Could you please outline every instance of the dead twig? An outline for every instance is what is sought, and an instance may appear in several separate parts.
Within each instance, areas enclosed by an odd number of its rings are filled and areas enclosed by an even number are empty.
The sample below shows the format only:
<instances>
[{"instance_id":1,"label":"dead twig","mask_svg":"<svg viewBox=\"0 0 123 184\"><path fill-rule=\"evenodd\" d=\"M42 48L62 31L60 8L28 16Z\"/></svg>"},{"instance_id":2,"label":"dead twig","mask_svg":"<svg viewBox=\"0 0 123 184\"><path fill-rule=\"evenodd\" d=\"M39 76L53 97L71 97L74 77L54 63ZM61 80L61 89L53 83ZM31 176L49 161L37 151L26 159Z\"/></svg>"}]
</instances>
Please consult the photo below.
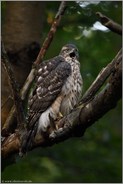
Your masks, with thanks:
<instances>
[{"instance_id":1,"label":"dead twig","mask_svg":"<svg viewBox=\"0 0 123 184\"><path fill-rule=\"evenodd\" d=\"M112 20L106 16L104 15L100 12L96 12L96 15L98 15L102 24L108 28L112 31L118 34L122 35L122 26Z\"/></svg>"}]
</instances>

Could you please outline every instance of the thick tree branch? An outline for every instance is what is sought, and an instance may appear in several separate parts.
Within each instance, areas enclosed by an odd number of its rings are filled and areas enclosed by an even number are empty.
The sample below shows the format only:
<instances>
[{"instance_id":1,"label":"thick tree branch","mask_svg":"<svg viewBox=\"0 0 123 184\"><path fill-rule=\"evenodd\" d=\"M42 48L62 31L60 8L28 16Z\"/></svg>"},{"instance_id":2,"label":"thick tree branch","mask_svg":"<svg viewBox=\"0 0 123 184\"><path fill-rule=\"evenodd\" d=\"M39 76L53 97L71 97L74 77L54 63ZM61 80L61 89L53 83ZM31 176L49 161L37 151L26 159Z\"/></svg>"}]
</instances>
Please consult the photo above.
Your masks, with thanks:
<instances>
[{"instance_id":1,"label":"thick tree branch","mask_svg":"<svg viewBox=\"0 0 123 184\"><path fill-rule=\"evenodd\" d=\"M121 63L122 59L120 56L120 58L115 64L115 70L112 74L109 80L109 81L104 89L97 95L95 97L89 104L87 104L85 108L81 110L80 117L80 121L81 121L83 126L86 128L91 125L97 120L100 118L107 112L111 109L115 107L119 99L121 98L122 94L122 68Z\"/></svg>"},{"instance_id":2,"label":"thick tree branch","mask_svg":"<svg viewBox=\"0 0 123 184\"><path fill-rule=\"evenodd\" d=\"M96 15L98 15L102 24L108 28L112 31L118 34L122 35L122 26L112 20L106 16L101 13L102 12L97 12Z\"/></svg>"},{"instance_id":3,"label":"thick tree branch","mask_svg":"<svg viewBox=\"0 0 123 184\"><path fill-rule=\"evenodd\" d=\"M28 77L27 78L23 87L20 94L22 100L24 100L29 89L29 88L33 81L35 77L36 73L36 69L35 69L37 65L39 65L42 61L43 58L46 53L46 52L50 45L54 36L58 26L66 8L66 2L62 1L59 7L59 9L52 24L51 28L45 40L44 41L44 42L40 51L35 62L34 63L33 67ZM9 130L13 123L13 121L15 118L15 109L13 106L10 112L6 121L2 130L2 135L5 136Z\"/></svg>"},{"instance_id":4,"label":"thick tree branch","mask_svg":"<svg viewBox=\"0 0 123 184\"><path fill-rule=\"evenodd\" d=\"M110 68L113 72L112 73L109 81L104 90L103 90L90 101L85 105L82 104L75 108L70 114L58 121L58 125L60 129L56 132L52 132L51 136L50 134L50 139L46 140L42 137L41 136L40 140L36 141L32 148L33 150L35 147L42 146L49 146L58 142L65 140L70 137L75 136L82 136L87 128L94 123L98 119L102 117L108 111L116 106L118 100L121 98L122 74L121 64L122 56L121 52L118 53L119 57L115 57L115 62L113 70ZM2 156L5 157L9 156L11 152L16 152L18 151L20 146L20 142L18 137L15 132L15 134L11 135L11 141L9 141L9 138L5 140L2 146ZM110 65L106 66L109 67Z\"/></svg>"}]
</instances>

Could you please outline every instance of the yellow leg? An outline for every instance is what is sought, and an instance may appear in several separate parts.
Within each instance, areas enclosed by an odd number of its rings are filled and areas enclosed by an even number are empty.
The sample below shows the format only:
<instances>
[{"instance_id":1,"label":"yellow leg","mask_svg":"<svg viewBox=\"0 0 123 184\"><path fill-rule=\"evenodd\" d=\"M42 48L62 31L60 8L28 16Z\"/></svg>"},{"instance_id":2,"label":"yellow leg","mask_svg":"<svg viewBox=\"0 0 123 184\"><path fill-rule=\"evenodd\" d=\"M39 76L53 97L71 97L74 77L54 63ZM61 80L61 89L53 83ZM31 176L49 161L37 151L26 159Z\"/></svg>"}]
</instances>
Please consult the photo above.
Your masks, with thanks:
<instances>
[{"instance_id":1,"label":"yellow leg","mask_svg":"<svg viewBox=\"0 0 123 184\"><path fill-rule=\"evenodd\" d=\"M59 128L57 124L55 126L56 130L60 129Z\"/></svg>"},{"instance_id":2,"label":"yellow leg","mask_svg":"<svg viewBox=\"0 0 123 184\"><path fill-rule=\"evenodd\" d=\"M59 117L63 118L63 116L61 112L59 112Z\"/></svg>"}]
</instances>

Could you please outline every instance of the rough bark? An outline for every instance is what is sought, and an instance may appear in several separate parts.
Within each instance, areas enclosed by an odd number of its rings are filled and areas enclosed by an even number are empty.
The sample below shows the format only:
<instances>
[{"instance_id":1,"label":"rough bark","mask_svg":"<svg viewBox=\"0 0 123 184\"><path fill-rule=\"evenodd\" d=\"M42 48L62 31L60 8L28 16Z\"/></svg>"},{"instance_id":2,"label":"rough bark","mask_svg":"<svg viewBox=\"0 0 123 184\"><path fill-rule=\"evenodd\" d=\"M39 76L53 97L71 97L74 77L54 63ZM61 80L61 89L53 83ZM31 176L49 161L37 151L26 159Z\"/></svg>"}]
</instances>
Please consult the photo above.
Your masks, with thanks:
<instances>
[{"instance_id":1,"label":"rough bark","mask_svg":"<svg viewBox=\"0 0 123 184\"><path fill-rule=\"evenodd\" d=\"M120 35L122 35L122 26L112 20L106 16L101 13L102 12L100 12L95 13L99 16L101 23L112 31Z\"/></svg>"}]
</instances>

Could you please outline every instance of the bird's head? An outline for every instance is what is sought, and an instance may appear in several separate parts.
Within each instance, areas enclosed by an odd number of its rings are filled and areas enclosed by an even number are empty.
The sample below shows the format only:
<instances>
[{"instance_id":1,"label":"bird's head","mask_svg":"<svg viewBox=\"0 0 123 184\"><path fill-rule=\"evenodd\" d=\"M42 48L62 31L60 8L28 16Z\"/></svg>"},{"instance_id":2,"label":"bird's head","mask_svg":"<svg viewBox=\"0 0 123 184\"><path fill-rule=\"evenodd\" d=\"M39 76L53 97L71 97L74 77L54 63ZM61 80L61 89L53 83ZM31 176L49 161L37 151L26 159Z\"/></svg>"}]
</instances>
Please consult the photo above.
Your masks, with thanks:
<instances>
[{"instance_id":1,"label":"bird's head","mask_svg":"<svg viewBox=\"0 0 123 184\"><path fill-rule=\"evenodd\" d=\"M79 55L77 47L73 44L68 44L64 46L63 46L61 50L60 55L61 55L65 58L69 57L72 58L79 59Z\"/></svg>"}]
</instances>

